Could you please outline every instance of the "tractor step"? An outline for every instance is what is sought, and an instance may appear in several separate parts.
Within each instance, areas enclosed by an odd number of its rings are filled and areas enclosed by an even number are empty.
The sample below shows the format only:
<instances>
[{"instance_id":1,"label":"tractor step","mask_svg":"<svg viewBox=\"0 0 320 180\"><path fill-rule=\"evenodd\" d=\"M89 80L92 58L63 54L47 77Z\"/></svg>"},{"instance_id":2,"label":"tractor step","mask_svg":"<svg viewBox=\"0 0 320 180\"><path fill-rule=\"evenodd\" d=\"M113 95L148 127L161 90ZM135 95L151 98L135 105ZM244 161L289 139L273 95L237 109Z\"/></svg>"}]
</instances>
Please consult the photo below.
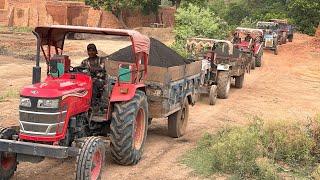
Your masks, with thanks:
<instances>
[{"instance_id":1,"label":"tractor step","mask_svg":"<svg viewBox=\"0 0 320 180\"><path fill-rule=\"evenodd\" d=\"M105 122L106 120L105 116L92 116L92 117L91 121L98 122Z\"/></svg>"}]
</instances>

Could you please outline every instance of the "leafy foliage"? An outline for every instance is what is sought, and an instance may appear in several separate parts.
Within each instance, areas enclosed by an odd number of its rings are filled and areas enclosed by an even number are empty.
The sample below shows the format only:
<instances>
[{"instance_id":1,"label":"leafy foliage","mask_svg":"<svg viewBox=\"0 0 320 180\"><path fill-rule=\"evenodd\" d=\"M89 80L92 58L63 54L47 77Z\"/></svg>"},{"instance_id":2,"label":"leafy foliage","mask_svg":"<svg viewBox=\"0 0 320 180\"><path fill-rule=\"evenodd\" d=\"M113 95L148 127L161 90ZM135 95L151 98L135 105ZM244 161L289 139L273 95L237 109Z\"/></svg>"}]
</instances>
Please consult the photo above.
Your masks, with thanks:
<instances>
[{"instance_id":1,"label":"leafy foliage","mask_svg":"<svg viewBox=\"0 0 320 180\"><path fill-rule=\"evenodd\" d=\"M298 26L298 30L299 30L308 34L313 34L315 33L315 29L318 25L320 22L320 1L318 0L291 0L288 5L289 12L289 16L292 17L294 23Z\"/></svg>"},{"instance_id":2,"label":"leafy foliage","mask_svg":"<svg viewBox=\"0 0 320 180\"><path fill-rule=\"evenodd\" d=\"M124 9L132 9L141 8L143 12L148 13L153 12L157 12L159 6L161 2L161 0L133 0L129 1L125 0L85 0L85 2L86 4L98 9L99 8L100 8L111 11L116 15L119 17Z\"/></svg>"},{"instance_id":3,"label":"leafy foliage","mask_svg":"<svg viewBox=\"0 0 320 180\"><path fill-rule=\"evenodd\" d=\"M187 6L183 6L177 10L175 17L176 22L174 32L176 34L175 38L175 42L174 46L177 51L181 53L180 49L184 47L187 38L194 37L220 38L225 38L228 32L227 28L228 28L227 24L219 17L214 14L209 8L202 8L198 6L193 5L192 3Z\"/></svg>"},{"instance_id":4,"label":"leafy foliage","mask_svg":"<svg viewBox=\"0 0 320 180\"><path fill-rule=\"evenodd\" d=\"M267 21L270 19L287 19L296 26L298 30L309 35L313 35L315 31L315 27L317 27L319 23L320 19L320 2L317 0L263 0L265 1L257 0L231 0L228 4L223 0L216 0L210 2L210 8L218 15L222 18L227 21L228 25L237 26L241 24L244 18L249 18L255 21Z\"/></svg>"}]
</instances>

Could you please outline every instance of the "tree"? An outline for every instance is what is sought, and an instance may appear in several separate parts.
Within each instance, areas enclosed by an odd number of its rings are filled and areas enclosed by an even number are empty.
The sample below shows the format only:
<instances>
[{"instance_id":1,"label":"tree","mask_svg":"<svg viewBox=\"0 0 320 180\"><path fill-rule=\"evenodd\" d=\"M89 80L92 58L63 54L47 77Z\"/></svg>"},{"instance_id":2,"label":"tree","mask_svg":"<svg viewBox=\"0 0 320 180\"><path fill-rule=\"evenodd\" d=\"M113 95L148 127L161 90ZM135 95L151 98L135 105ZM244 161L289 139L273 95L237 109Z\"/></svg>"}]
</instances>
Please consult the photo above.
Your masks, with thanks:
<instances>
[{"instance_id":1,"label":"tree","mask_svg":"<svg viewBox=\"0 0 320 180\"><path fill-rule=\"evenodd\" d=\"M289 9L289 15L293 20L296 25L298 25L298 30L299 30L310 35L314 35L316 28L318 25L320 21L320 4L319 0L290 0L288 7Z\"/></svg>"},{"instance_id":2,"label":"tree","mask_svg":"<svg viewBox=\"0 0 320 180\"><path fill-rule=\"evenodd\" d=\"M225 21L224 21L219 17L214 14L209 8L199 7L190 3L187 7L180 7L177 11L175 18L176 23L175 24L174 33L176 34L175 38L175 42L173 48L179 52L180 54L184 55L184 48L187 38L194 37L201 37L223 39L227 36L228 32L228 27Z\"/></svg>"},{"instance_id":3,"label":"tree","mask_svg":"<svg viewBox=\"0 0 320 180\"><path fill-rule=\"evenodd\" d=\"M102 9L110 11L117 17L124 27L126 27L126 26L123 20L123 14L124 10L141 9L144 13L157 12L158 8L158 7L161 3L161 0L129 0L131 1L123 0L85 0L86 4L98 9L102 8Z\"/></svg>"},{"instance_id":4,"label":"tree","mask_svg":"<svg viewBox=\"0 0 320 180\"><path fill-rule=\"evenodd\" d=\"M200 6L204 6L207 5L208 1L209 0L182 0L184 1L178 0L169 0L173 3L172 4L176 6L176 8L179 8L181 4L185 5L189 5L187 4L192 3L194 5Z\"/></svg>"}]
</instances>

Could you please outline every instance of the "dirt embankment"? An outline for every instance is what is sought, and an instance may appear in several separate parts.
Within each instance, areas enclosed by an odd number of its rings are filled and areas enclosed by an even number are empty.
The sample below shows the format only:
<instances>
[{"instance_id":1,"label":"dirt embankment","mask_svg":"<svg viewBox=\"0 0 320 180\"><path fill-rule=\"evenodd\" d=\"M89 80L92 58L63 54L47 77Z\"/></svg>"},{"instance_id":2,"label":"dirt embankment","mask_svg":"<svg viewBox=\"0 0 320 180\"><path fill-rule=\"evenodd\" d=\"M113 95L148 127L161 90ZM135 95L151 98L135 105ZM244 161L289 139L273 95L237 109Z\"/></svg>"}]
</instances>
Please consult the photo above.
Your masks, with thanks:
<instances>
[{"instance_id":1,"label":"dirt embankment","mask_svg":"<svg viewBox=\"0 0 320 180\"><path fill-rule=\"evenodd\" d=\"M135 166L119 166L110 160L110 154L108 153L107 166L102 175L102 179L202 179L194 174L191 169L180 164L179 160L184 153L195 146L197 142L205 132L216 132L225 126L240 125L248 123L248 119L254 116L259 116L267 121L271 119L297 119L303 121L312 116L320 112L320 51L314 48L314 45L319 46L319 41L315 41L315 38L306 35L296 34L294 42L283 45L279 48L279 55L275 56L272 52L265 51L263 59L263 66L246 75L244 86L241 90L233 88L228 100L219 100L215 106L209 106L205 98L190 109L190 116L187 134L183 137L179 139L172 139L167 136L166 119L156 119L149 129L144 154L142 160ZM70 159L65 161L61 160L48 159L38 164L20 163L16 174L13 179L72 179L72 173L74 169L74 160ZM3 88L0 93L14 88L18 89L22 86L31 82L31 72L32 62L0 56L0 82ZM18 97L13 96L0 103L0 125L7 126L18 124Z\"/></svg>"}]
</instances>

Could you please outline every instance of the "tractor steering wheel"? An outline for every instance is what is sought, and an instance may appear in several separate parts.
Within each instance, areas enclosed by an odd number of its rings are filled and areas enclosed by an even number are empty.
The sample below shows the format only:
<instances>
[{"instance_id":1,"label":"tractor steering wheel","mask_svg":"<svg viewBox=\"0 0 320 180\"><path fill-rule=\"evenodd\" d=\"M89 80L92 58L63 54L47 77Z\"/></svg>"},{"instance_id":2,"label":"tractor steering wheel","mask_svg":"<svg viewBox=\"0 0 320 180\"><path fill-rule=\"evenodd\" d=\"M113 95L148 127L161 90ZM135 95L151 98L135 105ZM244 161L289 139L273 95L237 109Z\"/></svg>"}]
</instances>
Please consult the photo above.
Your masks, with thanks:
<instances>
[{"instance_id":1,"label":"tractor steering wheel","mask_svg":"<svg viewBox=\"0 0 320 180\"><path fill-rule=\"evenodd\" d=\"M87 73L89 72L87 68L79 66L76 67L70 66L70 72L74 72Z\"/></svg>"}]
</instances>

